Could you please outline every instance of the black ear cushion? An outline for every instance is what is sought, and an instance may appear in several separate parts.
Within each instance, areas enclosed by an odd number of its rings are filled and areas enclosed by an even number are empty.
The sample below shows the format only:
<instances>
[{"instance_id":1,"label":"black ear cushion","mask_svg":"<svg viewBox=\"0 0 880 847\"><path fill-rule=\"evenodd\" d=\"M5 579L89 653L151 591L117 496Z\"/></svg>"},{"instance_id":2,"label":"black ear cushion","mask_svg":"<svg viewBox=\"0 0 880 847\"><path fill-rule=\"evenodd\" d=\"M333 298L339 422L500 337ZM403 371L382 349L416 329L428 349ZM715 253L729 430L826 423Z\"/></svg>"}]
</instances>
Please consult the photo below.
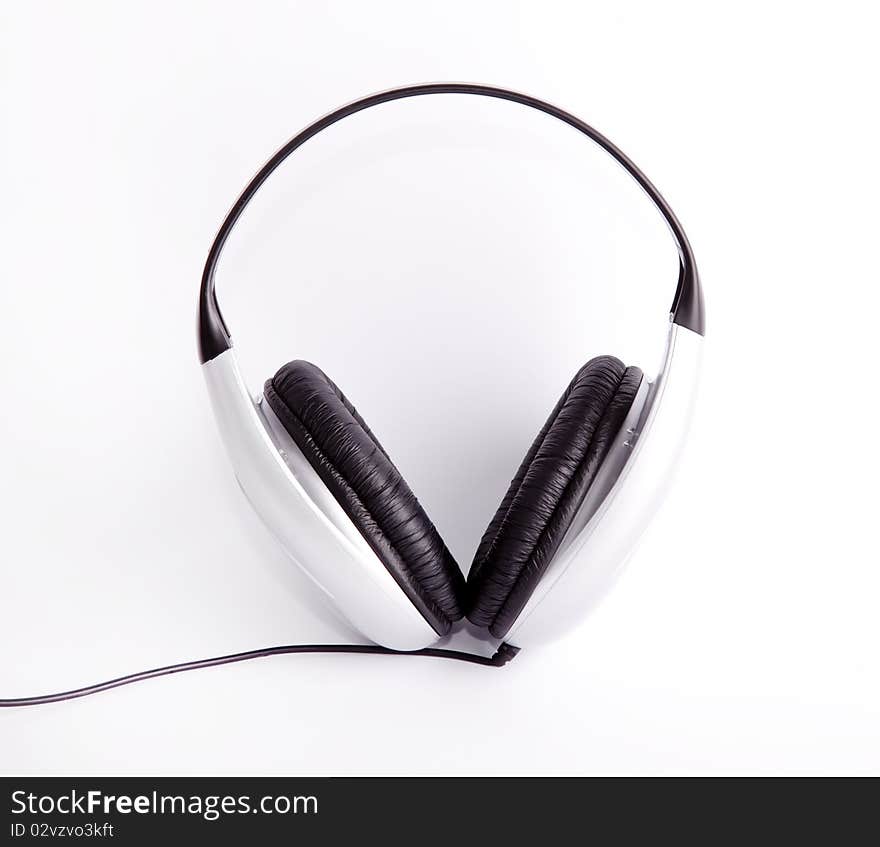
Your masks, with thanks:
<instances>
[{"instance_id":1,"label":"black ear cushion","mask_svg":"<svg viewBox=\"0 0 880 847\"><path fill-rule=\"evenodd\" d=\"M636 367L626 368L617 358L606 356L592 359L576 374L528 452L481 541L468 576L469 620L478 625L488 627L493 636L503 638L525 605L550 562L631 407L643 375Z\"/></svg>"},{"instance_id":2,"label":"black ear cushion","mask_svg":"<svg viewBox=\"0 0 880 847\"><path fill-rule=\"evenodd\" d=\"M406 594L438 634L447 634L453 621L462 618L465 587L462 573L430 520L395 466L364 421L335 384L316 366L304 361L294 361L282 367L264 386L265 399L307 459Z\"/></svg>"}]
</instances>

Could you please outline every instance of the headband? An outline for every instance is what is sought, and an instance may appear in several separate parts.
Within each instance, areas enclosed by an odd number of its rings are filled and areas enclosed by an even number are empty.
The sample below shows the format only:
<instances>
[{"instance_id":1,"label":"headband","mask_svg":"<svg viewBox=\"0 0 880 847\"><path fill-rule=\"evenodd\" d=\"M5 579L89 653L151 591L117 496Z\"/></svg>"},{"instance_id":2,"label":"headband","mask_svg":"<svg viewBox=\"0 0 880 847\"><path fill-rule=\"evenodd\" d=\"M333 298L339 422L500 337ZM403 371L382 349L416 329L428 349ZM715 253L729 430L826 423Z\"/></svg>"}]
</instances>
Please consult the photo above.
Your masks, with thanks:
<instances>
[{"instance_id":1,"label":"headband","mask_svg":"<svg viewBox=\"0 0 880 847\"><path fill-rule=\"evenodd\" d=\"M251 180L234 204L223 222L210 249L203 273L199 298L198 321L199 356L202 363L209 361L231 347L230 334L219 308L214 283L216 267L225 242L245 208L264 182L296 149L323 130L346 117L376 105L404 98L433 94L466 94L490 97L512 101L548 114L571 126L593 140L623 167L642 188L666 221L678 248L680 269L677 286L671 309L672 322L704 335L703 297L692 249L678 219L663 197L641 170L615 145L592 127L566 111L534 97L497 87L462 83L431 83L398 88L374 94L348 104L314 122L291 139L274 154Z\"/></svg>"}]
</instances>

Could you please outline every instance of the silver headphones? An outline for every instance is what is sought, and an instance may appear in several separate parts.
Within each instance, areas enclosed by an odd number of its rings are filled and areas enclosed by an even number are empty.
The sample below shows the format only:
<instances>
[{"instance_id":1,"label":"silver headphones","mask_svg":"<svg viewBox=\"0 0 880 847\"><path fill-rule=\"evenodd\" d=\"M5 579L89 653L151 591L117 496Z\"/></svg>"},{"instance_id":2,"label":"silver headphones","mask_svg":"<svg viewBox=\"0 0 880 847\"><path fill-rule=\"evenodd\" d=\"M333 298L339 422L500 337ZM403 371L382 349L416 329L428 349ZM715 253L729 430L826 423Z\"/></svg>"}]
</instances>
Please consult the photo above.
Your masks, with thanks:
<instances>
[{"instance_id":1,"label":"silver headphones","mask_svg":"<svg viewBox=\"0 0 880 847\"><path fill-rule=\"evenodd\" d=\"M199 352L217 423L240 484L253 507L283 547L353 625L370 641L394 650L418 650L442 637L465 615L493 637L518 647L556 637L579 621L611 586L662 496L686 432L698 371L704 324L702 294L691 247L674 213L644 174L608 140L574 116L540 100L500 88L468 84L424 84L379 93L346 105L310 125L277 151L243 191L223 223L206 260L199 301ZM214 273L222 248L240 215L264 181L295 150L325 128L350 115L387 101L430 94L471 94L510 100L555 116L594 140L629 172L663 215L678 246L680 265L662 368L652 377L609 356L592 359L575 376L530 449L483 538L466 581L434 527L375 436L337 386L317 366L299 360L286 364L255 397L244 384L215 294Z\"/></svg>"},{"instance_id":2,"label":"silver headphones","mask_svg":"<svg viewBox=\"0 0 880 847\"><path fill-rule=\"evenodd\" d=\"M162 675L267 656L300 652L413 653L501 667L524 646L556 638L581 620L612 585L663 495L685 437L698 375L704 324L702 294L691 247L675 215L645 175L607 139L571 114L532 97L499 88L468 84L426 84L391 90L353 102L311 124L276 152L247 186L223 222L209 253L201 284L198 314L199 355L218 426L239 482L250 503L287 552L338 609L372 644L286 645L160 667L62 693L0 700L0 707L37 705L75 698ZM366 423L330 378L310 362L294 361L283 366L255 396L245 386L216 297L213 276L224 244L239 217L260 186L292 152L323 129L358 111L400 98L443 93L480 95L513 101L557 117L593 140L629 172L663 215L679 248L680 266L661 370L652 378L608 355L592 359L574 376L528 452L483 537L466 580L427 515ZM465 616L499 643L492 656L428 646L442 638Z\"/></svg>"}]
</instances>

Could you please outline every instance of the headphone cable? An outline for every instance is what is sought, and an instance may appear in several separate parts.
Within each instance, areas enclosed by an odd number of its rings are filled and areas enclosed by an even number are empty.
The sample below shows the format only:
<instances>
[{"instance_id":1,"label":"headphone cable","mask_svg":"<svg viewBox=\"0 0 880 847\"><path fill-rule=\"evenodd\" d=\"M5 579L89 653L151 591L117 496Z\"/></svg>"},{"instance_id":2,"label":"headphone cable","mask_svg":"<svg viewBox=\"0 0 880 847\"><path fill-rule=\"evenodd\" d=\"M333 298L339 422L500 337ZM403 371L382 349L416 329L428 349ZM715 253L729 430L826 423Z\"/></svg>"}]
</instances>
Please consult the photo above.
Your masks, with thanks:
<instances>
[{"instance_id":1,"label":"headphone cable","mask_svg":"<svg viewBox=\"0 0 880 847\"><path fill-rule=\"evenodd\" d=\"M166 675L246 661L258 658L297 653L347 653L407 656L424 656L457 660L490 667L503 667L519 652L519 648L503 642L491 657L440 648L426 648L414 651L399 651L377 645L356 645L336 644L314 645L287 645L258 649L210 658L179 663L135 673L87 686L63 692L39 696L9 699L0 699L0 708L43 705L87 696L118 687Z\"/></svg>"}]
</instances>

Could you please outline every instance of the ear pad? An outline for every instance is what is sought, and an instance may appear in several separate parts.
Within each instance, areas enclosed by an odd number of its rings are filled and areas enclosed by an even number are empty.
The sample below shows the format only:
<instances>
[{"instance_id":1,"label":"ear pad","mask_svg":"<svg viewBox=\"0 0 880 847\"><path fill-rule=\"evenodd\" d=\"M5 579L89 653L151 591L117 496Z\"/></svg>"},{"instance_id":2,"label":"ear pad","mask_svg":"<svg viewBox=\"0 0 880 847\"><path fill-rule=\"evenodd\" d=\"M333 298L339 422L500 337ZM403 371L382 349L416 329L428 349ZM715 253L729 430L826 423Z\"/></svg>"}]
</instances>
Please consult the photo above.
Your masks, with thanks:
<instances>
[{"instance_id":1,"label":"ear pad","mask_svg":"<svg viewBox=\"0 0 880 847\"><path fill-rule=\"evenodd\" d=\"M613 356L592 359L577 373L533 443L483 537L468 576L469 618L476 625L487 626L494 637L503 638L526 604L552 558L629 411L643 376L638 367L627 368Z\"/></svg>"},{"instance_id":2,"label":"ear pad","mask_svg":"<svg viewBox=\"0 0 880 847\"><path fill-rule=\"evenodd\" d=\"M368 543L422 615L439 635L447 634L452 623L463 616L464 580L460 570L433 525L397 469L364 421L338 388L319 368L305 361L294 361L284 366L264 385L264 397L289 434Z\"/></svg>"}]
</instances>

